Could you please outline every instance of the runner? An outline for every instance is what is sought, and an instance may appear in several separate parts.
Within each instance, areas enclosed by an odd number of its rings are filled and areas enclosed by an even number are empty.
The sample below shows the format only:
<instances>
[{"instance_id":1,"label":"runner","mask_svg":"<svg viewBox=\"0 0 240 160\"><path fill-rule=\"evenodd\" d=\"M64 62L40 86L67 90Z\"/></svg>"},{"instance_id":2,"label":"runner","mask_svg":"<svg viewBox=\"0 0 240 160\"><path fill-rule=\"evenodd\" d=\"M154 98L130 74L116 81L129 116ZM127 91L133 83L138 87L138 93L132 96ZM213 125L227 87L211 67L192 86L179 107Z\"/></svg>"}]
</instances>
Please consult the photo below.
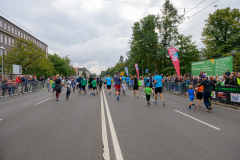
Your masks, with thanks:
<instances>
[{"instance_id":1,"label":"runner","mask_svg":"<svg viewBox=\"0 0 240 160\"><path fill-rule=\"evenodd\" d=\"M141 80L140 79L142 78L138 79L138 83L139 91L141 89L142 92L141 84Z\"/></svg>"},{"instance_id":2,"label":"runner","mask_svg":"<svg viewBox=\"0 0 240 160\"><path fill-rule=\"evenodd\" d=\"M103 80L104 79L100 78L99 83L99 91L103 90L102 89Z\"/></svg>"},{"instance_id":3,"label":"runner","mask_svg":"<svg viewBox=\"0 0 240 160\"><path fill-rule=\"evenodd\" d=\"M122 86L121 86L123 91L122 94L124 94L125 97L126 91L126 84L125 83L127 82L123 81Z\"/></svg>"},{"instance_id":4,"label":"runner","mask_svg":"<svg viewBox=\"0 0 240 160\"><path fill-rule=\"evenodd\" d=\"M78 79L77 78L78 86L78 93L81 93L81 89L82 89L81 85L81 81L82 79L80 75Z\"/></svg>"},{"instance_id":5,"label":"runner","mask_svg":"<svg viewBox=\"0 0 240 160\"><path fill-rule=\"evenodd\" d=\"M71 85L73 89L74 94L75 93L75 89L76 83L75 84L74 79L72 79Z\"/></svg>"},{"instance_id":6,"label":"runner","mask_svg":"<svg viewBox=\"0 0 240 160\"><path fill-rule=\"evenodd\" d=\"M127 86L129 90L129 85L130 77L126 77L127 85Z\"/></svg>"},{"instance_id":7,"label":"runner","mask_svg":"<svg viewBox=\"0 0 240 160\"><path fill-rule=\"evenodd\" d=\"M93 93L93 89L92 91L93 86L92 88L92 83L93 79L91 74L89 78L89 86L91 93L92 95Z\"/></svg>"},{"instance_id":8,"label":"runner","mask_svg":"<svg viewBox=\"0 0 240 160\"><path fill-rule=\"evenodd\" d=\"M196 94L194 90L193 91L193 86L191 85L190 84L189 89L186 93L185 99L187 95L189 95L189 99L190 103L188 109L191 110L191 106L193 106L195 109L196 111L196 106L193 102L195 96L196 98Z\"/></svg>"},{"instance_id":9,"label":"runner","mask_svg":"<svg viewBox=\"0 0 240 160\"><path fill-rule=\"evenodd\" d=\"M94 92L92 92L94 96L95 94L95 89L98 95L97 87L97 83L96 78L93 78L93 81L91 83L93 91Z\"/></svg>"},{"instance_id":10,"label":"runner","mask_svg":"<svg viewBox=\"0 0 240 160\"><path fill-rule=\"evenodd\" d=\"M138 79L136 73L134 76L133 91L134 89L134 99L135 97L135 91L137 91L137 98L139 98L138 84Z\"/></svg>"},{"instance_id":11,"label":"runner","mask_svg":"<svg viewBox=\"0 0 240 160\"><path fill-rule=\"evenodd\" d=\"M56 101L58 101L59 95L61 92L61 85L64 86L65 86L61 80L59 74L57 74L56 77L55 81L52 83L55 84L56 97Z\"/></svg>"},{"instance_id":12,"label":"runner","mask_svg":"<svg viewBox=\"0 0 240 160\"><path fill-rule=\"evenodd\" d=\"M54 95L55 91L55 84L53 79L51 83L50 81L51 85L51 86L53 90L52 92Z\"/></svg>"},{"instance_id":13,"label":"runner","mask_svg":"<svg viewBox=\"0 0 240 160\"><path fill-rule=\"evenodd\" d=\"M111 95L111 85L112 79L109 74L107 78L106 77L106 82L108 91L108 95L109 95L109 91Z\"/></svg>"},{"instance_id":14,"label":"runner","mask_svg":"<svg viewBox=\"0 0 240 160\"><path fill-rule=\"evenodd\" d=\"M144 84L146 88L147 82L147 77L144 78Z\"/></svg>"},{"instance_id":15,"label":"runner","mask_svg":"<svg viewBox=\"0 0 240 160\"><path fill-rule=\"evenodd\" d=\"M105 76L103 79L104 85L104 87L105 89L107 84L106 79L108 77Z\"/></svg>"},{"instance_id":16,"label":"runner","mask_svg":"<svg viewBox=\"0 0 240 160\"><path fill-rule=\"evenodd\" d=\"M67 88L66 97L67 101L69 97L71 92L71 89L70 86L71 88L70 84L69 82L67 86L64 86Z\"/></svg>"},{"instance_id":17,"label":"runner","mask_svg":"<svg viewBox=\"0 0 240 160\"><path fill-rule=\"evenodd\" d=\"M123 76L122 77L122 80L124 83L126 78Z\"/></svg>"},{"instance_id":18,"label":"runner","mask_svg":"<svg viewBox=\"0 0 240 160\"><path fill-rule=\"evenodd\" d=\"M149 83L147 83L146 85L146 89L145 87L144 91L146 94L147 106L151 105L150 100L151 93L153 92L152 87L151 89Z\"/></svg>"},{"instance_id":19,"label":"runner","mask_svg":"<svg viewBox=\"0 0 240 160\"><path fill-rule=\"evenodd\" d=\"M86 88L87 82L87 81L83 75L82 78L82 79L80 83L81 83L82 91L83 89L85 96L87 92L85 86Z\"/></svg>"},{"instance_id":20,"label":"runner","mask_svg":"<svg viewBox=\"0 0 240 160\"><path fill-rule=\"evenodd\" d=\"M197 98L197 102L200 108L201 106L200 102L202 101L203 95L203 86L199 86L201 87L196 87L197 92L196 96ZM198 82L198 86L201 82L201 81L200 79Z\"/></svg>"},{"instance_id":21,"label":"runner","mask_svg":"<svg viewBox=\"0 0 240 160\"><path fill-rule=\"evenodd\" d=\"M207 110L205 111L210 113L212 109L211 105L209 101L209 98L212 92L212 90L215 90L215 86L212 81L208 80L207 80L205 76L200 77L202 78L202 82L198 85L195 87L199 87L203 85L204 89L203 88L203 93L204 103L207 109ZM213 88L213 89L211 88L212 86Z\"/></svg>"},{"instance_id":22,"label":"runner","mask_svg":"<svg viewBox=\"0 0 240 160\"><path fill-rule=\"evenodd\" d=\"M119 72L116 72L116 76L114 78L115 88L116 90L117 100L119 100L119 92L121 85L122 77L119 76Z\"/></svg>"},{"instance_id":23,"label":"runner","mask_svg":"<svg viewBox=\"0 0 240 160\"><path fill-rule=\"evenodd\" d=\"M157 96L158 92L163 101L163 106L165 106L165 102L164 98L162 94L162 84L163 80L161 76L158 75L158 72L154 72L155 75L153 79L154 79L155 89L155 102L152 103L157 104Z\"/></svg>"}]
</instances>

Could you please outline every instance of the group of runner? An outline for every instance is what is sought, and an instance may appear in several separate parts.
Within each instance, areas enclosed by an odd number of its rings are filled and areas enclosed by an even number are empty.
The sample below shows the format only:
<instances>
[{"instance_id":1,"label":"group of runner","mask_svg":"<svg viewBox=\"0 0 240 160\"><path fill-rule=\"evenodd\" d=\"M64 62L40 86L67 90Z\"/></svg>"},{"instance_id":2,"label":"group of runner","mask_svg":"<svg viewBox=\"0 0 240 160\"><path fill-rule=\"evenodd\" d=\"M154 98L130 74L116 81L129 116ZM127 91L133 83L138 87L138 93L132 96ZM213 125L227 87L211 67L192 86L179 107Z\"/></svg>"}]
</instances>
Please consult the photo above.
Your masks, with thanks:
<instances>
[{"instance_id":1,"label":"group of runner","mask_svg":"<svg viewBox=\"0 0 240 160\"><path fill-rule=\"evenodd\" d=\"M71 78L67 81L67 85L64 85L64 81L60 79L60 75L56 75L56 79L49 81L53 89L53 93L57 92L56 93L56 98L57 102L60 94L63 86L67 88L66 97L68 99L70 95L72 89L74 93L76 88L79 93L83 92L86 96L87 91L86 87L87 85L91 95L96 95L103 87L107 89L109 96L111 93L112 85L115 89L115 93L118 102L120 98L120 94L126 94L126 88L133 91L133 97L139 98L139 89L141 89L141 82L137 75L132 76L128 77L120 76L118 71L112 79L109 75L102 78L97 77L93 78L91 74L88 79L83 76L76 79L75 77ZM190 110L193 105L196 110L196 105L192 102L196 96L199 107L201 107L200 103L202 98L204 99L204 103L207 109L206 111L209 112L213 109L210 101L210 97L215 87L213 83L204 76L202 76L197 85L195 89L198 93L195 92L192 85L190 85L186 95L189 95L190 104L188 108ZM154 76L149 75L144 83L146 87L145 87L144 91L146 94L147 105L151 105L150 100L150 96L153 94L155 98L155 101L153 101L153 104L157 104L157 99L158 93L161 98L164 107L166 104L162 93L163 83L164 81L162 76L158 75L158 72L154 72ZM122 93L121 91L122 88Z\"/></svg>"}]
</instances>

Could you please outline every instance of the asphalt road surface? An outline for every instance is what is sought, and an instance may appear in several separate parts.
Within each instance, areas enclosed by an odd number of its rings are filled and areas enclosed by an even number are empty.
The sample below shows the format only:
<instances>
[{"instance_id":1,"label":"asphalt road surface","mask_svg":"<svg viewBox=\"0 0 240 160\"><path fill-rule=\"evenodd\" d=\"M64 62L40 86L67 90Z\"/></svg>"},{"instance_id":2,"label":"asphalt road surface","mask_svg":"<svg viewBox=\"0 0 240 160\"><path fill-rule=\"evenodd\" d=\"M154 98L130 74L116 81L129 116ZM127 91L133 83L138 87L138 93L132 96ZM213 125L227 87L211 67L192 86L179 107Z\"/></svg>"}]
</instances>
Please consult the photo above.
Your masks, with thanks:
<instances>
[{"instance_id":1,"label":"asphalt road surface","mask_svg":"<svg viewBox=\"0 0 240 160\"><path fill-rule=\"evenodd\" d=\"M107 90L105 89L94 96L88 91L87 95L71 92L69 100L64 99L66 90L64 88L58 102L52 93L45 90L6 99L0 101L0 160L100 160L104 159L109 160L120 159L131 160L196 160L240 160L240 112L236 110L231 109L220 106L214 106L212 113L205 113L206 107L189 110L187 109L189 103L188 99L183 98L167 94L163 94L166 101L166 106L162 106L162 101L158 95L158 105L146 106L145 93L140 91L140 98L133 98L133 93L127 89L126 96L121 95L118 102L112 88L112 95L107 95ZM151 96L152 101L155 98Z\"/></svg>"}]
</instances>

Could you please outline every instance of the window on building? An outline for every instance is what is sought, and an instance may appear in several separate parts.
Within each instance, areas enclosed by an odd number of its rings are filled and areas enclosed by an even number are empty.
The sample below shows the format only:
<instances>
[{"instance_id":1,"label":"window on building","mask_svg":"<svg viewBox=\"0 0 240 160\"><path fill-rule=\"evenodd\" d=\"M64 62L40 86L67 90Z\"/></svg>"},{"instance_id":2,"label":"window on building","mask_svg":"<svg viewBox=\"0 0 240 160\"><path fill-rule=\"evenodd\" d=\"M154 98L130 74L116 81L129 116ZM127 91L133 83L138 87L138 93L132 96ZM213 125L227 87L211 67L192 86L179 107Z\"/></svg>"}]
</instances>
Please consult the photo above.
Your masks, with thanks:
<instances>
[{"instance_id":1,"label":"window on building","mask_svg":"<svg viewBox=\"0 0 240 160\"><path fill-rule=\"evenodd\" d=\"M12 34L14 34L14 28L12 26Z\"/></svg>"},{"instance_id":2,"label":"window on building","mask_svg":"<svg viewBox=\"0 0 240 160\"><path fill-rule=\"evenodd\" d=\"M11 47L11 38L9 38L9 44Z\"/></svg>"},{"instance_id":3,"label":"window on building","mask_svg":"<svg viewBox=\"0 0 240 160\"><path fill-rule=\"evenodd\" d=\"M23 38L23 33L21 33L21 38Z\"/></svg>"},{"instance_id":4,"label":"window on building","mask_svg":"<svg viewBox=\"0 0 240 160\"><path fill-rule=\"evenodd\" d=\"M3 35L1 33L1 36L0 39L1 37L0 42L3 43Z\"/></svg>"},{"instance_id":5,"label":"window on building","mask_svg":"<svg viewBox=\"0 0 240 160\"><path fill-rule=\"evenodd\" d=\"M15 29L15 35L17 35L17 29Z\"/></svg>"},{"instance_id":6,"label":"window on building","mask_svg":"<svg viewBox=\"0 0 240 160\"><path fill-rule=\"evenodd\" d=\"M28 36L26 36L26 40L28 40Z\"/></svg>"},{"instance_id":7,"label":"window on building","mask_svg":"<svg viewBox=\"0 0 240 160\"><path fill-rule=\"evenodd\" d=\"M12 26L8 25L8 31L11 32L11 27Z\"/></svg>"},{"instance_id":8,"label":"window on building","mask_svg":"<svg viewBox=\"0 0 240 160\"><path fill-rule=\"evenodd\" d=\"M20 31L18 31L18 35L20 38Z\"/></svg>"},{"instance_id":9,"label":"window on building","mask_svg":"<svg viewBox=\"0 0 240 160\"><path fill-rule=\"evenodd\" d=\"M25 33L24 35L24 39L26 39Z\"/></svg>"},{"instance_id":10,"label":"window on building","mask_svg":"<svg viewBox=\"0 0 240 160\"><path fill-rule=\"evenodd\" d=\"M8 40L6 35L5 38L5 43L7 46L7 40Z\"/></svg>"},{"instance_id":11,"label":"window on building","mask_svg":"<svg viewBox=\"0 0 240 160\"><path fill-rule=\"evenodd\" d=\"M12 46L14 46L14 39L12 39Z\"/></svg>"},{"instance_id":12,"label":"window on building","mask_svg":"<svg viewBox=\"0 0 240 160\"><path fill-rule=\"evenodd\" d=\"M7 25L8 24L4 23L4 29L7 30Z\"/></svg>"},{"instance_id":13,"label":"window on building","mask_svg":"<svg viewBox=\"0 0 240 160\"><path fill-rule=\"evenodd\" d=\"M3 26L3 22L1 20L0 22L0 26L2 29Z\"/></svg>"}]
</instances>

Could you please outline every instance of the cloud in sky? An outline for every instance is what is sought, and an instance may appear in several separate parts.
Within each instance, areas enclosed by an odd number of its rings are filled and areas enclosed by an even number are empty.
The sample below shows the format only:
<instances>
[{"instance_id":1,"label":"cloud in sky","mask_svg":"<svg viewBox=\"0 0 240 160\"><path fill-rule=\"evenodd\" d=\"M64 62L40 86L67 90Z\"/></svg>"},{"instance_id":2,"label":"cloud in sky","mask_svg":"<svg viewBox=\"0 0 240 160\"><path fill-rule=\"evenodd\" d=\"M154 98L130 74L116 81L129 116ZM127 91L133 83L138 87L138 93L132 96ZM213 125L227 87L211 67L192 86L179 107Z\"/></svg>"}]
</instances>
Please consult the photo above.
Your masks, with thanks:
<instances>
[{"instance_id":1,"label":"cloud in sky","mask_svg":"<svg viewBox=\"0 0 240 160\"><path fill-rule=\"evenodd\" d=\"M160 8L155 6L162 6L164 0L160 1L156 0L118 0L126 3L113 2L108 0L38 0L34 1L30 0L21 1L17 0L0 0L1 7L1 11L22 25L24 30L29 31L41 40L49 45L49 53L57 53L62 56L70 55L69 57L73 63L74 66L84 66L92 72L95 73L100 74L101 70L105 70L109 67L114 66L118 61L120 56L122 55L126 57L126 52L129 51L129 42L132 32L131 28L134 22L138 21L149 14L161 15ZM179 33L186 35L193 35L193 40L195 41L199 48L203 47L201 40L201 33L204 26L204 20L208 18L208 15L212 13L217 9L225 8L229 6L232 8L239 8L240 6L238 0L231 0L231 2L221 1L217 1L214 5L220 5L217 7L213 7L213 5L191 18L179 26ZM190 0L181 0L175 1L171 1L178 10L180 14L184 14L184 7L186 12L196 5L203 1L199 0L194 1ZM216 0L205 0L202 4L187 14L187 16L191 16L210 4ZM11 21L13 21L1 13L0 14ZM146 5L137 5L139 4L148 4ZM131 3L139 3L137 4L128 4ZM146 6L148 5L155 5L153 6Z\"/></svg>"}]
</instances>

